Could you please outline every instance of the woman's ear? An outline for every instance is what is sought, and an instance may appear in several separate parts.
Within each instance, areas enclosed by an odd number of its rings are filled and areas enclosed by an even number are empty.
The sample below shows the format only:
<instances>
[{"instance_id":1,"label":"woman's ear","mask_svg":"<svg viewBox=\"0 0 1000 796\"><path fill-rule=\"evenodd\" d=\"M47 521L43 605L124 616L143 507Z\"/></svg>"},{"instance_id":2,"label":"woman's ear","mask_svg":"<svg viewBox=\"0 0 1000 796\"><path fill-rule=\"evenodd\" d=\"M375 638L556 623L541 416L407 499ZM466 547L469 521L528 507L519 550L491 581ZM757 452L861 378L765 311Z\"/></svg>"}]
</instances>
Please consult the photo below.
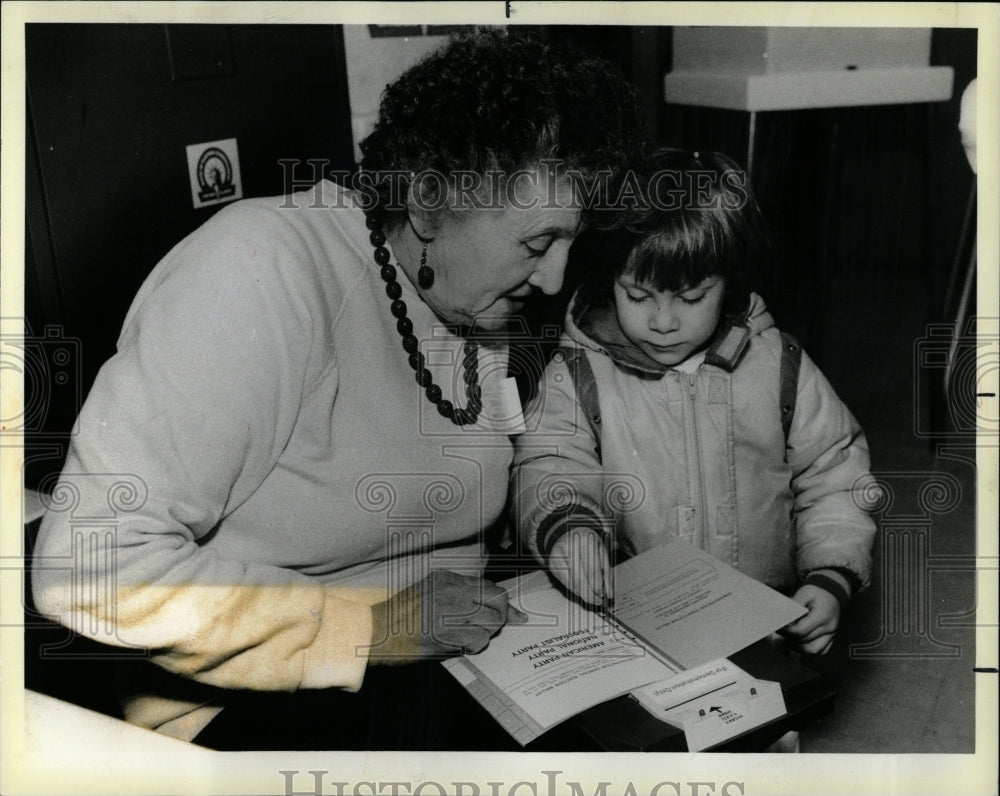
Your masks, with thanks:
<instances>
[{"instance_id":1,"label":"woman's ear","mask_svg":"<svg viewBox=\"0 0 1000 796\"><path fill-rule=\"evenodd\" d=\"M447 197L447 190L440 180L421 178L419 174L416 179L410 183L407 193L407 207L408 219L413 231L422 242L429 242L435 238L441 225L441 216L444 211L443 207Z\"/></svg>"}]
</instances>

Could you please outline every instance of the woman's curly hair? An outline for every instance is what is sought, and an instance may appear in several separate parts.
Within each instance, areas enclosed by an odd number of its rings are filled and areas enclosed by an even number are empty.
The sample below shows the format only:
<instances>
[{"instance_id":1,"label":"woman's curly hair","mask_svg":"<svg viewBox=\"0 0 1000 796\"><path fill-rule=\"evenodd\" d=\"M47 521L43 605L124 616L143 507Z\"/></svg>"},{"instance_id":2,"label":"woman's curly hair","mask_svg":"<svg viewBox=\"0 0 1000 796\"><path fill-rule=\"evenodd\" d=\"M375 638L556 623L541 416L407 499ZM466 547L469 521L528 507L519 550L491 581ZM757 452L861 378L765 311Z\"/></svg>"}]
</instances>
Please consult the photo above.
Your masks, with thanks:
<instances>
[{"instance_id":1,"label":"woman's curly hair","mask_svg":"<svg viewBox=\"0 0 1000 796\"><path fill-rule=\"evenodd\" d=\"M470 171L482 176L493 170L506 174L538 166L543 159L557 159L561 167L578 171L585 181L594 179L599 172L612 173L611 183L636 159L642 140L642 126L636 92L610 63L515 32L488 30L461 36L416 64L385 89L374 129L361 143L361 171L373 174L378 197L376 211L390 221L405 209L388 205L393 187L377 173L418 173L430 169L449 178L458 171ZM404 191L410 185L406 177L402 178Z\"/></svg>"}]
</instances>

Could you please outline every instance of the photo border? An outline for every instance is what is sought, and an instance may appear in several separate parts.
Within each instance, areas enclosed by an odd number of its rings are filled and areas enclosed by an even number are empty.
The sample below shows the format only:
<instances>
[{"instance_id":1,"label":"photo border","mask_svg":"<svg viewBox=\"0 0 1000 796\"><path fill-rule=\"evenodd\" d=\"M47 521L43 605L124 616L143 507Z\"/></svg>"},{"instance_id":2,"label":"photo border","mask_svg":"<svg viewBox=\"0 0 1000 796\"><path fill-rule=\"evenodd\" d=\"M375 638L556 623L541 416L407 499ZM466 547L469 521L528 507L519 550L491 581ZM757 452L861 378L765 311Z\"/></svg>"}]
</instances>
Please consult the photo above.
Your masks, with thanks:
<instances>
[{"instance_id":1,"label":"photo border","mask_svg":"<svg viewBox=\"0 0 1000 796\"><path fill-rule=\"evenodd\" d=\"M373 790L366 783L409 783L410 793L420 782L478 783L482 794L556 793L576 781L587 795L609 781L607 794L621 793L630 782L636 794L650 793L658 783L678 783L683 795L725 793L731 796L866 793L934 796L995 793L997 778L997 600L995 571L997 552L997 446L980 445L977 452L978 542L979 567L975 667L989 670L976 676L976 754L967 755L828 754L824 755L617 754L587 755L416 753L217 753L193 747L170 754L142 751L49 749L33 743L24 730L23 633L19 631L22 579L21 457L18 437L4 438L0 454L0 504L3 508L0 542L0 706L0 791L6 794L59 793L165 793L234 794L287 793L285 771L298 771L292 786L295 792L311 792L312 771L324 771L325 793L338 793L333 782L345 782L341 793L392 793L388 788ZM331 3L183 2L173 3L5 2L2 6L2 182L0 319L23 318L25 113L24 26L25 22L288 23L339 24L568 24L678 24L978 28L978 42L978 315L985 318L998 318L998 170L1000 47L998 6L994 4L844 3L543 3L514 1L507 3ZM0 369L1 417L13 417L23 402L22 386L15 373ZM987 387L997 395L997 372L983 374ZM677 788L660 785L659 794L674 794Z\"/></svg>"}]
</instances>

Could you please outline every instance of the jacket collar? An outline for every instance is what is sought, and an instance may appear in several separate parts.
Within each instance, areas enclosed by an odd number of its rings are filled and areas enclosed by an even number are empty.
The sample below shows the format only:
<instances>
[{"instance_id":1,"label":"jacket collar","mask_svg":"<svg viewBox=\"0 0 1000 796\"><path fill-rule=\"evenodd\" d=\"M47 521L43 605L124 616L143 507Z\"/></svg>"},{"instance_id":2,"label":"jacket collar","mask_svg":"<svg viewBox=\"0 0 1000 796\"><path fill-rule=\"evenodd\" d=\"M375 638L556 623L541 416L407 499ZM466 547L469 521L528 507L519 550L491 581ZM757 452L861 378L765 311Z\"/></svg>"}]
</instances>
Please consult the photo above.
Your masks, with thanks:
<instances>
[{"instance_id":1,"label":"jacket collar","mask_svg":"<svg viewBox=\"0 0 1000 796\"><path fill-rule=\"evenodd\" d=\"M573 340L582 346L606 355L621 367L660 377L671 369L649 357L626 337L620 326L613 306L601 306L588 304L578 288L569 305L565 320L565 330ZM752 294L746 313L718 330L705 355L705 363L732 372L738 365L751 339L775 324L760 295Z\"/></svg>"}]
</instances>

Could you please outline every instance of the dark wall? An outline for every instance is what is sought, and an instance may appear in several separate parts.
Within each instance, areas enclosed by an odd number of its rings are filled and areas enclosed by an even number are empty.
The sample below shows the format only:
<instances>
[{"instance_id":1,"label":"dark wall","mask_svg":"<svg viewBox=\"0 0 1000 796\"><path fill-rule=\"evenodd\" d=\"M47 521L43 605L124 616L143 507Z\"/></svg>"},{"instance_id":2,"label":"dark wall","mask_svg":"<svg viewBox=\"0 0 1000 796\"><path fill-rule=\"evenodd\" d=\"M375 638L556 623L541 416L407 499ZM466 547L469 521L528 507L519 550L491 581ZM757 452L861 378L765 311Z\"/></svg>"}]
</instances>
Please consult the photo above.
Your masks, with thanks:
<instances>
[{"instance_id":1,"label":"dark wall","mask_svg":"<svg viewBox=\"0 0 1000 796\"><path fill-rule=\"evenodd\" d=\"M26 312L31 333L39 337L46 326L58 326L61 335L80 342L67 349L79 355L62 390L50 385L46 410L35 419L36 430L61 442L100 366L112 354L124 316L136 291L156 262L175 244L219 209L219 205L197 209L192 206L185 146L234 137L238 139L244 197L280 194L286 189L280 158L322 158L334 168L351 169L353 162L342 33L339 26L207 26L31 24L25 30L28 114ZM29 465L29 482L58 466L58 457L40 462L38 474ZM305 181L311 177L311 168L304 165L296 174Z\"/></svg>"},{"instance_id":2,"label":"dark wall","mask_svg":"<svg viewBox=\"0 0 1000 796\"><path fill-rule=\"evenodd\" d=\"M770 268L759 285L780 326L798 336L850 404L865 402L881 392L911 390L912 346L931 322L950 318L944 295L952 270L962 217L974 179L957 131L959 98L976 71L976 31L972 29L933 30L931 64L952 66L955 72L953 98L946 102L757 113L753 184L772 234L774 249ZM679 106L668 106L657 127L661 144L729 152L741 165L747 162L749 113Z\"/></svg>"},{"instance_id":3,"label":"dark wall","mask_svg":"<svg viewBox=\"0 0 1000 796\"><path fill-rule=\"evenodd\" d=\"M932 65L951 65L956 73L952 98L948 102L936 104L933 109L936 136L933 141L932 178L930 189L931 221L937 228L932 255L938 279L936 290L938 301L933 308L935 319L949 320L955 306L945 306L943 292L947 287L946 281L959 245L959 238L973 180L957 128L962 94L977 74L977 31L967 29L941 29L933 31L931 57Z\"/></svg>"},{"instance_id":4,"label":"dark wall","mask_svg":"<svg viewBox=\"0 0 1000 796\"><path fill-rule=\"evenodd\" d=\"M931 64L954 68L953 96L946 102L758 113L753 183L771 232L774 251L758 287L781 326L799 337L852 407L890 392L908 402L913 388L912 348L931 322L953 320L956 301L945 301L973 179L957 130L961 94L976 73L976 29L939 29L932 31ZM672 28L665 26L552 26L536 31L556 41L567 41L613 62L637 88L644 103L650 139L659 145L720 150L746 166L749 131L749 113L665 104L662 78L672 67ZM575 244L562 300L533 324L537 327L559 321L574 285L592 265L586 232Z\"/></svg>"},{"instance_id":5,"label":"dark wall","mask_svg":"<svg viewBox=\"0 0 1000 796\"><path fill-rule=\"evenodd\" d=\"M48 324L80 344L66 382L45 384L34 423L57 447L40 449L28 470L30 483L58 466L58 450L100 365L111 355L126 310L146 274L167 250L219 208L191 208L184 146L230 136L239 139L245 196L276 194L286 189L278 158L326 158L334 168L351 169L352 157L342 37L338 26L35 25L27 28L28 117L26 311L32 334L41 335ZM871 355L865 344L894 322L894 300L902 289L919 292L925 303L914 325L949 317L945 297L972 180L957 132L958 102L976 69L976 30L934 30L931 62L955 68L954 98L943 103L767 113L758 115L754 184L773 233L775 257L760 286L781 325L796 334L846 389L859 356ZM671 27L552 26L534 31L611 59L640 90L651 138L661 144L720 149L745 162L748 118L746 113L668 106L662 100L662 76L671 66ZM852 345L845 344L842 311L866 309ZM304 167L297 175L307 181L312 172Z\"/></svg>"},{"instance_id":6,"label":"dark wall","mask_svg":"<svg viewBox=\"0 0 1000 796\"><path fill-rule=\"evenodd\" d=\"M929 323L953 319L955 301L945 302L973 177L962 149L957 127L961 94L976 73L976 29L932 30L931 64L954 68L953 98L946 102L769 112L757 114L753 184L772 234L773 252L759 287L780 326L798 336L852 407L890 390L908 400L913 381L912 348ZM746 166L750 115L744 112L665 104L662 78L672 67L672 27L554 26L542 30L550 39L566 40L614 62L637 87L645 104L651 139L660 145L720 150ZM575 281L590 267L586 234L576 242L564 304ZM556 308L543 319L550 324L562 317Z\"/></svg>"}]
</instances>

